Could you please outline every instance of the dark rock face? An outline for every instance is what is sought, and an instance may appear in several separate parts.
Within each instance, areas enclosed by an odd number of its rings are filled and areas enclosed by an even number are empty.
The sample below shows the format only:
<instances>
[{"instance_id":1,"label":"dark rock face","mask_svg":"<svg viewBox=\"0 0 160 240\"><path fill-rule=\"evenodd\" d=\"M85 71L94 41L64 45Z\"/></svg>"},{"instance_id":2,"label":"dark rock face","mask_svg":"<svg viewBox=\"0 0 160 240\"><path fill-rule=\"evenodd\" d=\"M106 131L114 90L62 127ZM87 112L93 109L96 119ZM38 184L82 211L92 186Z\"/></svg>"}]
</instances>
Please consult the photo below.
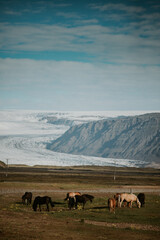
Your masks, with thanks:
<instances>
[{"instance_id":1,"label":"dark rock face","mask_svg":"<svg viewBox=\"0 0 160 240\"><path fill-rule=\"evenodd\" d=\"M98 121L85 124L77 125L72 127L64 134L59 138L52 142L48 148L54 151L74 154L78 154L101 157L106 157L124 159L146 160L148 162L160 162L160 113L150 113L152 114L139 115L141 116L128 117Z\"/></svg>"}]
</instances>

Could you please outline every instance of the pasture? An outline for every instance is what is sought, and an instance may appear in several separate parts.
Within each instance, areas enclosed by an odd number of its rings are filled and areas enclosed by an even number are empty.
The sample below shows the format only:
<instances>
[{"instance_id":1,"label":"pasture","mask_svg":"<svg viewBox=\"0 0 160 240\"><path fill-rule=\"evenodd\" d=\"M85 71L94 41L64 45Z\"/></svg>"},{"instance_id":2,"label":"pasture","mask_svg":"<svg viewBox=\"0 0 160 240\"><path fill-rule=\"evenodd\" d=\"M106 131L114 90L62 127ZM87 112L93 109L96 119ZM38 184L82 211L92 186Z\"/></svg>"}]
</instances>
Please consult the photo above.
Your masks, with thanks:
<instances>
[{"instance_id":1,"label":"pasture","mask_svg":"<svg viewBox=\"0 0 160 240\"><path fill-rule=\"evenodd\" d=\"M97 167L49 168L38 168L19 167L15 166L9 168L6 176L6 169L0 169L0 237L5 240L8 239L63 239L70 240L75 239L79 240L82 239L86 240L93 239L131 239L135 240L142 239L146 240L153 239L159 239L160 229L160 190L159 177L160 171L152 169L130 169L124 168L116 169L116 179L114 180L113 176L115 169L107 167L103 168ZM113 197L117 190L122 191L126 189L131 190L137 195L142 189L146 196L146 200L145 207L138 209L134 203L132 208L125 207L120 208L116 208L115 214L109 211L107 207L108 203L108 198ZM32 203L36 196L43 196L47 195L52 198L54 205L53 209L50 205L50 212L46 211L46 206L42 204L42 211L33 212L32 205L23 205L21 197L27 190L33 193ZM64 201L67 191L76 190L82 193L87 193L91 194L95 197L92 203L87 202L83 211L82 205L78 205L78 209L70 210L68 208L67 201Z\"/></svg>"}]
</instances>

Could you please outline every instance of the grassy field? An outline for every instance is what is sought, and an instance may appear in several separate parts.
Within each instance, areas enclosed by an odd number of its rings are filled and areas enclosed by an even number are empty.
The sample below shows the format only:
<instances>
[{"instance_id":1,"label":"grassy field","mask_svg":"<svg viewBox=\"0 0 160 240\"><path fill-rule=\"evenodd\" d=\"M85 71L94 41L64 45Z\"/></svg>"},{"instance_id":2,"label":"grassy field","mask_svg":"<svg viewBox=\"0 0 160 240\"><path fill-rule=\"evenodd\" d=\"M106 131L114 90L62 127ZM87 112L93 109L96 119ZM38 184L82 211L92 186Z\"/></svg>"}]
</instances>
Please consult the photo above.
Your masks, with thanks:
<instances>
[{"instance_id":1,"label":"grassy field","mask_svg":"<svg viewBox=\"0 0 160 240\"><path fill-rule=\"evenodd\" d=\"M70 167L65 168L53 167L38 167L30 168L23 166L10 166L8 170L0 168L0 238L5 240L8 239L62 239L70 240L74 239L78 240L82 239L86 240L95 239L137 239L145 240L154 239L159 239L160 231L160 192L153 192L159 188L160 184L160 170L150 169L118 168L104 167ZM146 197L146 202L145 207L139 209L134 205L132 209L128 208L116 208L116 213L110 213L107 207L107 201L109 197L112 197L117 189L122 189L125 187L137 189L137 193L139 188L144 190ZM33 199L38 195L42 196L46 195L50 196L55 204L55 208L50 208L50 212L46 212L46 207L44 206L41 213L40 211L34 212L32 206L22 205L21 198L24 192L30 190L33 192ZM64 201L67 191L76 190L83 192L88 192L95 197L93 203L87 202L84 211L80 205L77 210L68 210L67 202ZM148 188L153 189L152 193L146 191Z\"/></svg>"}]
</instances>

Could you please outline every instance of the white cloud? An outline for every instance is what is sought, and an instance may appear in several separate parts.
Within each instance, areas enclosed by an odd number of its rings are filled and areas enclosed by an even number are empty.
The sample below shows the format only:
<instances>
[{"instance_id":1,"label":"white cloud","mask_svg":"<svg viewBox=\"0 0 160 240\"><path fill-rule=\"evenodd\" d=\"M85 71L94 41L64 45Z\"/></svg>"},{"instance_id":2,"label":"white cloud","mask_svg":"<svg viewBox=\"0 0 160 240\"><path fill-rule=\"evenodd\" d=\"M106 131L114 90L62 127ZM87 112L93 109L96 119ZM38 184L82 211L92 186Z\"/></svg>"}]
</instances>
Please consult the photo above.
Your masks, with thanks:
<instances>
[{"instance_id":1,"label":"white cloud","mask_svg":"<svg viewBox=\"0 0 160 240\"><path fill-rule=\"evenodd\" d=\"M159 96L160 83L159 79L160 71L160 67L147 67L129 66L123 65L119 66L115 65L96 64L77 62L71 62L63 61L59 62L55 61L38 61L26 59L0 59L0 107L24 108L41 109L72 110L128 110L126 109L135 110L157 109L160 103Z\"/></svg>"},{"instance_id":2,"label":"white cloud","mask_svg":"<svg viewBox=\"0 0 160 240\"><path fill-rule=\"evenodd\" d=\"M92 4L88 5L93 9L96 9L103 12L104 11L114 10L126 12L131 14L140 13L145 11L145 8L141 7L134 6L130 6L123 4L114 4L108 3L110 4L97 5L99 4Z\"/></svg>"},{"instance_id":3,"label":"white cloud","mask_svg":"<svg viewBox=\"0 0 160 240\"><path fill-rule=\"evenodd\" d=\"M55 25L36 24L28 25L21 25L1 24L0 43L1 49L9 51L64 51L79 52L93 56L98 61L105 61L117 63L142 64L157 64L160 60L159 52L160 46L159 39L154 37L153 32L156 32L156 29L151 29L147 31L147 38L141 37L140 34L145 34L147 30L142 31L142 25L138 31L135 31L132 25L128 27L129 35L122 32L126 29L111 28L93 24L84 26L70 27Z\"/></svg>"},{"instance_id":4,"label":"white cloud","mask_svg":"<svg viewBox=\"0 0 160 240\"><path fill-rule=\"evenodd\" d=\"M75 85L76 87L83 88L105 87L109 87L113 88L117 86L126 87L140 86L145 87L146 83L157 87L160 86L159 78L160 72L160 68L155 66L146 67L134 66L121 65L119 66L115 65L95 64L78 62L68 61L45 61L39 60L39 61L27 59L7 59L0 59L0 81L1 85L8 86L9 88L17 85L19 86L21 85L25 87L28 83L30 85L43 86L47 85L62 86L71 87Z\"/></svg>"}]
</instances>

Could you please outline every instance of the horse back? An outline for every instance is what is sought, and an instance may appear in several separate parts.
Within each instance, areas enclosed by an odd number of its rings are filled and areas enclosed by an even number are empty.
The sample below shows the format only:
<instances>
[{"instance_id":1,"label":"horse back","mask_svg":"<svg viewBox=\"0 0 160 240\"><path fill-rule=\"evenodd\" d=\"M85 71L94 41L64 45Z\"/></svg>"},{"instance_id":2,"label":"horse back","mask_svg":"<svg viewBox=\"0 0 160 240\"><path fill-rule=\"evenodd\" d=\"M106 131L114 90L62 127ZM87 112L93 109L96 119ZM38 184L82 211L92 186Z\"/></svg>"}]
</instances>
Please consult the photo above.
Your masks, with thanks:
<instances>
[{"instance_id":1,"label":"horse back","mask_svg":"<svg viewBox=\"0 0 160 240\"><path fill-rule=\"evenodd\" d=\"M126 200L128 202L132 201L136 201L137 200L137 196L134 194L126 193L122 193L120 196L121 200Z\"/></svg>"}]
</instances>

